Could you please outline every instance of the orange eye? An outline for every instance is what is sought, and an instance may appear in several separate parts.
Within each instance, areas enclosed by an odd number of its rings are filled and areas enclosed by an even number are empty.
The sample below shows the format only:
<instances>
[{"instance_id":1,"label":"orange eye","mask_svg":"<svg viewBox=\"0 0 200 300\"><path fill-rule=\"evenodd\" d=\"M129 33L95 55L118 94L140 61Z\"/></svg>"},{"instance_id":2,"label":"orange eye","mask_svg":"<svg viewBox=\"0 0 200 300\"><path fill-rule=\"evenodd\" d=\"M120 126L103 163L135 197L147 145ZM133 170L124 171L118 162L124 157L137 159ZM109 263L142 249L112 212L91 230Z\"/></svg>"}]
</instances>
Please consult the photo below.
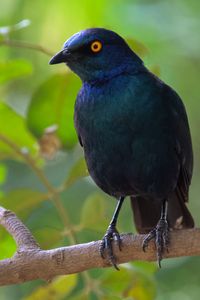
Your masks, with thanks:
<instances>
[{"instance_id":1,"label":"orange eye","mask_svg":"<svg viewBox=\"0 0 200 300\"><path fill-rule=\"evenodd\" d=\"M91 48L92 52L97 53L101 51L102 47L102 43L99 41L94 41L93 43L92 41Z\"/></svg>"}]
</instances>

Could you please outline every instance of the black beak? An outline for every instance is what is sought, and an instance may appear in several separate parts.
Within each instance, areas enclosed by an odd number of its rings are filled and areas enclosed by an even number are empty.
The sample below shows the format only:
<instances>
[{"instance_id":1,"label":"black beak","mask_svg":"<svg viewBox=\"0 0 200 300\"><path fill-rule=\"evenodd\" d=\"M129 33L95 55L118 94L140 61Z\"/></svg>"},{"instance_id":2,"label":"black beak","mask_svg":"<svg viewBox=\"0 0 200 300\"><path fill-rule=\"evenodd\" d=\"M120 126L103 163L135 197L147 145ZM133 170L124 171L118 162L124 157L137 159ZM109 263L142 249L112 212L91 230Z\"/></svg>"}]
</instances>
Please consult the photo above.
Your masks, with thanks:
<instances>
[{"instance_id":1,"label":"black beak","mask_svg":"<svg viewBox=\"0 0 200 300\"><path fill-rule=\"evenodd\" d=\"M68 58L67 52L62 50L62 51L59 52L53 56L49 62L50 65L55 64L64 63L62 62L67 62L67 56Z\"/></svg>"}]
</instances>

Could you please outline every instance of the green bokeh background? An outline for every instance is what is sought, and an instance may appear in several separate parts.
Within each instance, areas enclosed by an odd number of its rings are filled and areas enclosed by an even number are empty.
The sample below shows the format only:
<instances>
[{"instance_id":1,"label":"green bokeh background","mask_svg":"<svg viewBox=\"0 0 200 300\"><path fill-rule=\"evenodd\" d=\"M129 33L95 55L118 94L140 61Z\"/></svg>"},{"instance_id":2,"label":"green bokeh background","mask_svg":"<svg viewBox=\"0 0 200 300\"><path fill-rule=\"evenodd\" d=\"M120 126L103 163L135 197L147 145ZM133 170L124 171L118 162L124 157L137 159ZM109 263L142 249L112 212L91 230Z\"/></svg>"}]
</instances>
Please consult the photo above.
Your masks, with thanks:
<instances>
[{"instance_id":1,"label":"green bokeh background","mask_svg":"<svg viewBox=\"0 0 200 300\"><path fill-rule=\"evenodd\" d=\"M0 0L0 26L13 25L24 19L29 19L32 23L26 28L14 31L9 36L10 40L24 41L45 47L54 54L61 48L64 41L77 31L91 27L103 27L114 30L124 37L135 41L135 47L141 44L145 45L139 51L143 57L145 64L151 69L156 71L162 79L176 90L184 101L188 114L193 142L195 159L194 164L194 174L190 191L190 201L189 206L198 227L200 222L199 182L200 174L200 139L199 135L200 111L199 86L200 56L200 1L194 0L137 0L116 0L104 1L78 0L72 1L60 0L56 1L22 0ZM2 45L0 37L0 99L21 116L13 117L10 112L0 106L0 133L8 134L21 147L30 147L31 155L35 155L36 149L32 146L38 137L37 125L43 122L43 117L29 119L28 108L32 100L36 98L39 104L45 96L45 101L51 98L55 87L51 79L65 76L67 69L62 65L52 67L48 65L49 56L39 51ZM127 299L146 300L150 299L165 300L198 300L200 293L200 257L195 257L164 260L162 270L156 270L152 264L131 264L115 276L115 270L94 270L89 273L91 277L99 281L104 292L100 299ZM30 229L43 248L49 248L69 244L69 239L64 236L62 223L51 201L42 201L45 190L42 184L26 164L4 146L0 144L0 203L16 212ZM84 223L82 230L77 232L78 242L85 242L101 238L109 222L115 202L103 193L88 178L78 180L61 194L62 202L69 215L72 224ZM71 127L73 103L65 101L64 106L66 113L66 127L69 134L64 137L70 141L70 146L66 143L65 151L59 154L52 160L44 162L40 157L37 164L43 169L53 186L58 186L61 182L66 181L74 164L82 155L82 149L78 146ZM44 284L40 280L10 287L0 287L0 299L42 299L40 293L37 297L31 294ZM80 277L72 292L61 294L53 298L46 294L46 299L99 299L94 292L89 294L87 298L83 298L82 292L84 283ZM118 223L120 231L134 231L129 203L126 201ZM12 254L15 247L10 237L3 230L0 235L1 241L0 245L1 259ZM127 279L132 286L133 294L128 295L122 292L125 288L117 289L117 284L127 276L127 268L132 268L133 277ZM76 93L79 83L78 79L68 79L66 74L66 92L70 99ZM28 124L32 131L20 137L22 124ZM17 59L21 67L13 67L16 73L12 69L8 75L9 63ZM93 219L87 223L82 221L88 219L93 214ZM95 215L97 210L102 212L102 216ZM37 116L38 105L34 112ZM155 271L149 271L150 266ZM44 123L47 118L44 114ZM47 87L44 94L45 83ZM116 286L111 284L116 281ZM65 108L69 105L69 111Z\"/></svg>"}]
</instances>

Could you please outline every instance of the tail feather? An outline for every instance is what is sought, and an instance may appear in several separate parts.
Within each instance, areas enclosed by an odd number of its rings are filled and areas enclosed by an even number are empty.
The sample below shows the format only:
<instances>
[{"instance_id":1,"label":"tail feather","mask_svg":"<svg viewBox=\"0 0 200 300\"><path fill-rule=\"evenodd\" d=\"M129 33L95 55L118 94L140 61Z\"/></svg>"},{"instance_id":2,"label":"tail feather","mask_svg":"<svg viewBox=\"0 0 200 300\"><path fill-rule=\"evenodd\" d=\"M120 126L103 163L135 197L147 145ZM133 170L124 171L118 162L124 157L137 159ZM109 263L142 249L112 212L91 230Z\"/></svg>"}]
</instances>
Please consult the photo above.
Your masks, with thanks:
<instances>
[{"instance_id":1,"label":"tail feather","mask_svg":"<svg viewBox=\"0 0 200 300\"><path fill-rule=\"evenodd\" d=\"M145 198L138 196L134 197L131 197L131 204L133 212L135 224L136 228L139 233L147 233L156 226L160 218L161 212L161 202L149 198ZM174 229L187 228L194 228L194 221L186 205L176 193L170 199L168 203L168 219L169 227Z\"/></svg>"}]
</instances>

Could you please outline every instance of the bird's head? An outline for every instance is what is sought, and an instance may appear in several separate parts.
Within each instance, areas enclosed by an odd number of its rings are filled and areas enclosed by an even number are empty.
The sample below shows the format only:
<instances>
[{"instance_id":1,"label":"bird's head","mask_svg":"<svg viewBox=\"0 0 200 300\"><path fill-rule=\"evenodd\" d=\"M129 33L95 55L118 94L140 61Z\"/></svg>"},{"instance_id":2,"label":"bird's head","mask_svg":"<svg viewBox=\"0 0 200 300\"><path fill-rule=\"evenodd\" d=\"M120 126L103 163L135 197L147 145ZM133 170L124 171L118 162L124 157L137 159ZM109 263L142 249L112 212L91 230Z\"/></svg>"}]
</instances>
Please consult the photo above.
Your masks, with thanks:
<instances>
[{"instance_id":1,"label":"bird's head","mask_svg":"<svg viewBox=\"0 0 200 300\"><path fill-rule=\"evenodd\" d=\"M141 59L132 51L124 40L119 35L112 31L100 28L93 28L78 32L75 34L65 42L63 49L54 56L52 58L49 63L51 64L66 63L72 71L73 71L84 81L93 81L111 77L124 71L127 69L136 68L143 63Z\"/></svg>"}]
</instances>

